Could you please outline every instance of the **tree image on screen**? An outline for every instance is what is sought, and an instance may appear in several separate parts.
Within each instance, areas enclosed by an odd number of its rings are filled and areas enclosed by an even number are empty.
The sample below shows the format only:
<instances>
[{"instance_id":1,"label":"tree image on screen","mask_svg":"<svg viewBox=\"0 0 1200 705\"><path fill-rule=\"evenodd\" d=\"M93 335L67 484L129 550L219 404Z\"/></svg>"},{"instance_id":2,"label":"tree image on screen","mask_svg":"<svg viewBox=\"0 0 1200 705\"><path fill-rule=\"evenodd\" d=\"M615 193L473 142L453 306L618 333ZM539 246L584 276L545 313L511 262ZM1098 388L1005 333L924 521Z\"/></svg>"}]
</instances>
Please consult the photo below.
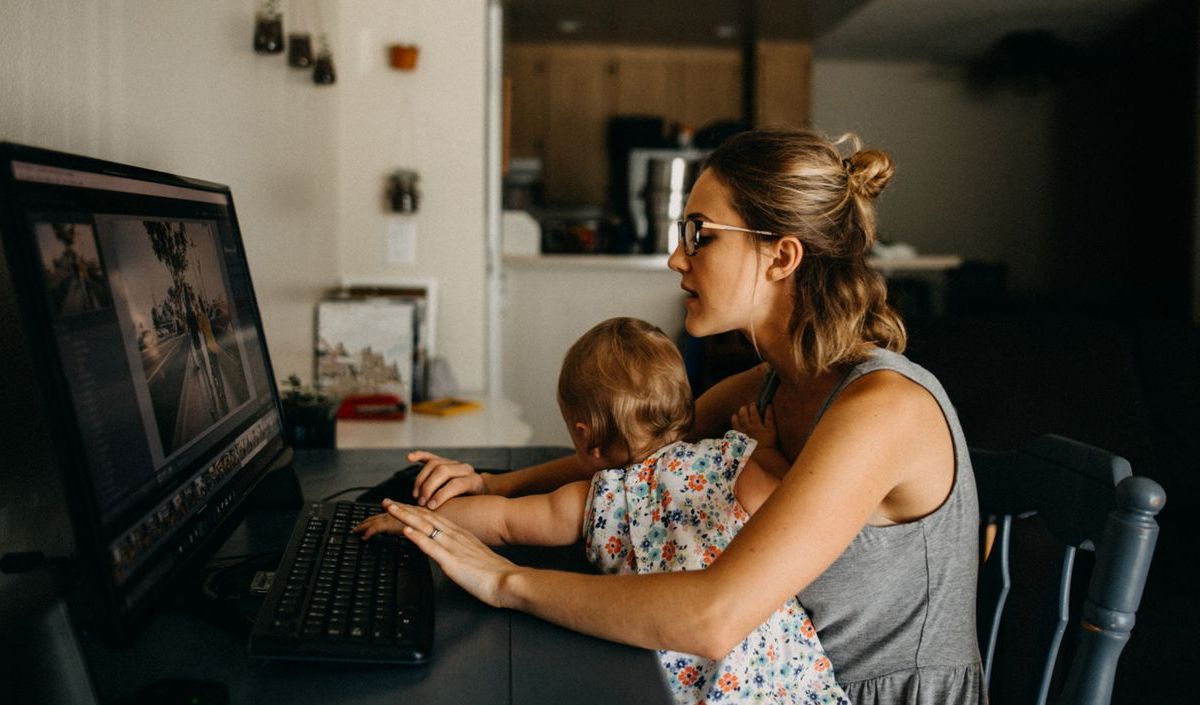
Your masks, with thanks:
<instances>
[{"instance_id":1,"label":"tree image on screen","mask_svg":"<svg viewBox=\"0 0 1200 705\"><path fill-rule=\"evenodd\" d=\"M143 303L148 309L149 328L138 327L138 344L165 452L171 452L225 416L248 396L229 309L229 299L222 287L210 296L211 287L207 286L204 269L208 267L210 282L220 268L215 258L202 256L189 230L197 226L189 223L145 220L142 224L155 257L169 273L170 284L161 298Z\"/></svg>"},{"instance_id":2,"label":"tree image on screen","mask_svg":"<svg viewBox=\"0 0 1200 705\"><path fill-rule=\"evenodd\" d=\"M100 263L90 225L73 223L51 223L38 226L39 243L41 250L45 277L55 313L60 316L100 310L111 306L111 297L103 270Z\"/></svg>"}]
</instances>

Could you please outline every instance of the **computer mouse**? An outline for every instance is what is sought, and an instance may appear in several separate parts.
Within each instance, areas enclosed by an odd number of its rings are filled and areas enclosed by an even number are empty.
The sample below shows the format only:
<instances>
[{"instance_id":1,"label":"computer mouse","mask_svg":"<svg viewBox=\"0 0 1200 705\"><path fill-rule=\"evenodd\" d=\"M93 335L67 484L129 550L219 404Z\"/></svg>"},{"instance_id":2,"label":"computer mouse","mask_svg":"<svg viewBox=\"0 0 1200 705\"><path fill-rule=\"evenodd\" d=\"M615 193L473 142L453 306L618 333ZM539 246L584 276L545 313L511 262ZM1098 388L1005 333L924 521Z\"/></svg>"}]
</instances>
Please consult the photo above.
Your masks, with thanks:
<instances>
[{"instance_id":1,"label":"computer mouse","mask_svg":"<svg viewBox=\"0 0 1200 705\"><path fill-rule=\"evenodd\" d=\"M397 471L388 479L356 497L356 502L377 504L388 498L401 503L412 504L416 501L412 494L415 478L424 465L420 463L412 463Z\"/></svg>"},{"instance_id":2,"label":"computer mouse","mask_svg":"<svg viewBox=\"0 0 1200 705\"><path fill-rule=\"evenodd\" d=\"M142 705L228 705L230 699L228 687L224 684L214 680L192 677L171 677L158 680L147 685L140 690L136 702Z\"/></svg>"}]
</instances>

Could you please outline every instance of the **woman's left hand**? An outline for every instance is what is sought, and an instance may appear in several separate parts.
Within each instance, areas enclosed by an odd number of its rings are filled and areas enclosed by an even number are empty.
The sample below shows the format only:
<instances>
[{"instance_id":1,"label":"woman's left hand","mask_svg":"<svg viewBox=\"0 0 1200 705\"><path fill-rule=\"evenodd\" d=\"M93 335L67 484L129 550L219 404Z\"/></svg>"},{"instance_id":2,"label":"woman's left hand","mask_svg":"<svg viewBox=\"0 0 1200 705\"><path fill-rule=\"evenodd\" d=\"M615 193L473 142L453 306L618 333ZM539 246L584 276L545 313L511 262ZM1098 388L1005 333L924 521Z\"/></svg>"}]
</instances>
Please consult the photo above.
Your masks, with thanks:
<instances>
[{"instance_id":1,"label":"woman's left hand","mask_svg":"<svg viewBox=\"0 0 1200 705\"><path fill-rule=\"evenodd\" d=\"M503 607L501 589L505 580L518 566L496 554L473 535L450 520L422 507L392 502L386 506L386 511L404 525L403 534L439 565L448 577L465 590L490 606Z\"/></svg>"}]
</instances>

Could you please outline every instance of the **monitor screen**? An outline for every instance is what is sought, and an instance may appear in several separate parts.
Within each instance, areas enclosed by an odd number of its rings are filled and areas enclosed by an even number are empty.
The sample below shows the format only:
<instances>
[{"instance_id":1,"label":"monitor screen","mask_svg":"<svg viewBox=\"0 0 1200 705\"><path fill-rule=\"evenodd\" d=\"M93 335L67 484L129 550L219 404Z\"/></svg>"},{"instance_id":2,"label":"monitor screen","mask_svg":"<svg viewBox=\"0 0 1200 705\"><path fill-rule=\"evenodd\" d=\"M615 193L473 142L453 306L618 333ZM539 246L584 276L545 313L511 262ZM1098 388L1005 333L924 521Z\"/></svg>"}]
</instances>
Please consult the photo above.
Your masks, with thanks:
<instances>
[{"instance_id":1,"label":"monitor screen","mask_svg":"<svg viewBox=\"0 0 1200 705\"><path fill-rule=\"evenodd\" d=\"M169 582L211 553L230 530L237 508L256 482L287 454L277 394L230 191L224 186L61 153L0 143L0 223L11 282L44 397L47 429L54 444L75 531L77 555L100 584L108 625L117 636L134 631Z\"/></svg>"}]
</instances>

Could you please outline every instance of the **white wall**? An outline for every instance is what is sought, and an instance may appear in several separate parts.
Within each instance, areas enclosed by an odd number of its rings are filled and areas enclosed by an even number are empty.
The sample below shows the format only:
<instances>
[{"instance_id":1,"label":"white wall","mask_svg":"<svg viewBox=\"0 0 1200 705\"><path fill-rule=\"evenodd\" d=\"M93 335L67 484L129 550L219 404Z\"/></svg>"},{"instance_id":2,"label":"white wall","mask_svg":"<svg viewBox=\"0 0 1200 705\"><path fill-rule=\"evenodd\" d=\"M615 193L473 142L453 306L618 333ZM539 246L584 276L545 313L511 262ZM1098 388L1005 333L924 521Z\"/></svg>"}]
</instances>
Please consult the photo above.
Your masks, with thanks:
<instances>
[{"instance_id":1,"label":"white wall","mask_svg":"<svg viewBox=\"0 0 1200 705\"><path fill-rule=\"evenodd\" d=\"M324 4L339 82L317 87L308 71L287 68L284 55L256 55L252 50L253 12L259 3L246 0L123 2L116 0L5 0L0 41L0 138L154 168L231 185L277 374L312 375L313 307L323 290L345 279L391 282L398 278L436 278L440 283L438 342L464 390L482 389L484 382L484 149L485 3L426 0L346 0ZM423 190L415 266L389 266L383 258L384 176L398 166L420 170ZM407 74L385 68L388 43L416 43L422 48L418 70ZM286 31L295 4L284 3Z\"/></svg>"},{"instance_id":2,"label":"white wall","mask_svg":"<svg viewBox=\"0 0 1200 705\"><path fill-rule=\"evenodd\" d=\"M677 341L682 333L685 313L678 274L668 269L664 261L639 269L636 264L613 263L611 258L587 263L586 256L556 261L551 257L542 262L505 262L503 323L505 339L503 357L504 396L522 408L522 419L532 428L531 445L571 445L556 400L557 381L562 360L571 343L595 324L613 316L633 316L651 322Z\"/></svg>"},{"instance_id":3,"label":"white wall","mask_svg":"<svg viewBox=\"0 0 1200 705\"><path fill-rule=\"evenodd\" d=\"M1023 95L1006 92L981 96L970 93L960 71L931 64L829 60L815 59L813 66L813 127L831 135L854 131L869 145L881 147L892 155L897 165L896 175L879 200L880 236L913 244L919 252L933 254L951 253L1009 264L1009 285L1017 293L1046 288L1050 278L1048 245L1054 233L1048 184L1051 174L1053 94Z\"/></svg>"},{"instance_id":4,"label":"white wall","mask_svg":"<svg viewBox=\"0 0 1200 705\"><path fill-rule=\"evenodd\" d=\"M333 48L339 71L337 144L340 176L337 183L340 274L351 281L388 283L412 279L436 278L438 285L437 353L446 357L463 390L483 390L486 364L486 303L484 182L486 3L436 0L343 0L338 4L340 32ZM421 205L415 216L395 216L383 207L387 175L398 168L414 168L420 172ZM412 217L418 229L415 263L409 266L387 262L385 233L390 220ZM421 51L415 72L392 71L386 64L386 47L393 43L417 44Z\"/></svg>"},{"instance_id":5,"label":"white wall","mask_svg":"<svg viewBox=\"0 0 1200 705\"><path fill-rule=\"evenodd\" d=\"M198 177L231 185L277 375L297 371L307 378L312 370L312 302L336 275L335 220L336 204L332 184L335 148L332 138L336 92L313 85L309 74L289 70L281 56L259 56L252 51L252 5L243 0L146 2L6 0L0 37L0 138Z\"/></svg>"}]
</instances>

